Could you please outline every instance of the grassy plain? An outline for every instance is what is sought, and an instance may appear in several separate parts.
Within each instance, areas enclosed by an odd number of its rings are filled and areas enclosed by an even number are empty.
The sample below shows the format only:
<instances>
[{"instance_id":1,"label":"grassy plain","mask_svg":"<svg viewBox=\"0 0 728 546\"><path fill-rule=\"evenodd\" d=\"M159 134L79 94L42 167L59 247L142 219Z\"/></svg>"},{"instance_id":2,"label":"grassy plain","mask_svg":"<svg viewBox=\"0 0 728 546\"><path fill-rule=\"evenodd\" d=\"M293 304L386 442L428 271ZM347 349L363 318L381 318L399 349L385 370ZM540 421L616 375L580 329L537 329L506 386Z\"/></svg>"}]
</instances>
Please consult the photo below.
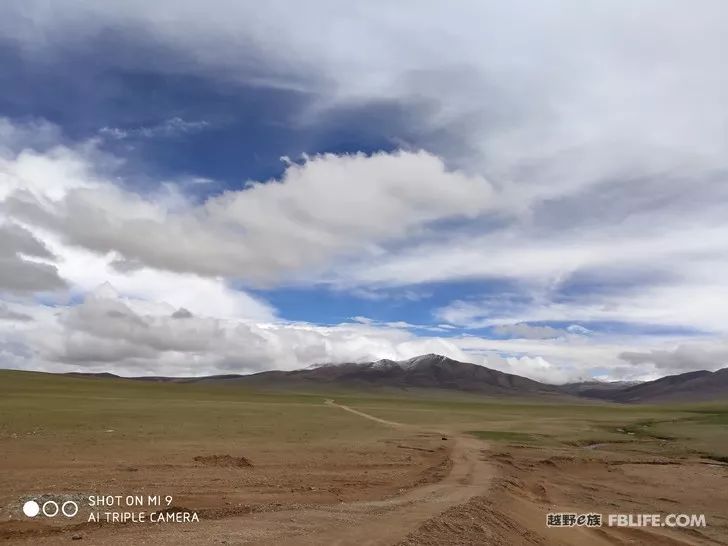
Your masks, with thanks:
<instances>
[{"instance_id":1,"label":"grassy plain","mask_svg":"<svg viewBox=\"0 0 728 546\"><path fill-rule=\"evenodd\" d=\"M37 542L48 532L90 532L83 526L65 529L69 521L26 522L19 509L25 499L54 495L78 498L92 494L151 493L174 496L175 505L196 510L210 519L244 517L251 513L388 498L415 487L441 480L448 470L449 444L442 440L452 433L483 440L484 458L491 461L504 480L515 479L521 492L538 518L552 508L591 509L596 508L630 511L641 503L647 511L662 509L660 498L683 513L708 509L690 505L699 494L677 486L704 470L710 473L694 480L725 492L728 452L728 404L638 406L591 403L565 398L524 399L490 398L449 392L355 391L344 389L255 390L230 381L211 384L150 382L108 378L72 377L0 370L0 539ZM324 404L327 399L408 428L397 429ZM714 541L728 526L728 521L716 515L712 532L690 536L693 542ZM645 497L634 505L627 502L630 479L642 487ZM581 487L605 487L605 497L590 497ZM728 505L728 494L721 494L716 510ZM243 457L252 467L235 466ZM554 468L551 479L541 464ZM413 536L417 543L427 544L426 538ZM444 528L457 528L457 522L447 522ZM624 488L617 487L617 476L624 481Z\"/></svg>"}]
</instances>

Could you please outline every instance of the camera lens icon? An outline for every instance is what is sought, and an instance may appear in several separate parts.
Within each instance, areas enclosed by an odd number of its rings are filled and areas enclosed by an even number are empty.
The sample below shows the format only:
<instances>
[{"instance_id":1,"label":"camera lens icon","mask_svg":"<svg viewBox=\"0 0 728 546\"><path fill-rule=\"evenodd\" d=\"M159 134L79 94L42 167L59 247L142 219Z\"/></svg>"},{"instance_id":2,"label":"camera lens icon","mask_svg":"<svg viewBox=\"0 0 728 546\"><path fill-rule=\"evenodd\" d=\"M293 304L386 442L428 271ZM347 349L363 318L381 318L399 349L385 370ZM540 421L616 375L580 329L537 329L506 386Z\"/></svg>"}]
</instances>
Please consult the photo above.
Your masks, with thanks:
<instances>
[{"instance_id":1,"label":"camera lens icon","mask_svg":"<svg viewBox=\"0 0 728 546\"><path fill-rule=\"evenodd\" d=\"M54 517L58 514L59 510L58 502L52 501L46 501L42 506L42 511L45 516L50 518Z\"/></svg>"},{"instance_id":2,"label":"camera lens icon","mask_svg":"<svg viewBox=\"0 0 728 546\"><path fill-rule=\"evenodd\" d=\"M55 501L50 500L43 503L42 508L35 500L31 500L24 503L22 510L25 515L30 518L36 517L41 511L45 517L53 518L61 512L65 517L72 518L79 512L79 507L76 502L69 500L64 502L60 505Z\"/></svg>"},{"instance_id":3,"label":"camera lens icon","mask_svg":"<svg viewBox=\"0 0 728 546\"><path fill-rule=\"evenodd\" d=\"M64 502L61 507L61 511L63 515L69 518L73 517L79 512L79 508L77 503L69 500Z\"/></svg>"}]
</instances>

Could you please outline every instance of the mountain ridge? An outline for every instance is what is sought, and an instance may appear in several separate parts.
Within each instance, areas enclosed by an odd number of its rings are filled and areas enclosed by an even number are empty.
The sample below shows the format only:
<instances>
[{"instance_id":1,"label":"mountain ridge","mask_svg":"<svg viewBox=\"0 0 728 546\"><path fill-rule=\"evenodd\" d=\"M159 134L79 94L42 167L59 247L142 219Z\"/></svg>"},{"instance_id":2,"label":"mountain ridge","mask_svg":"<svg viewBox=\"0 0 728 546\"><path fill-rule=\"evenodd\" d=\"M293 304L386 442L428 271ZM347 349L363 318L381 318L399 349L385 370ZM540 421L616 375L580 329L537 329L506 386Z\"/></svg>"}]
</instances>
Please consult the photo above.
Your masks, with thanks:
<instances>
[{"instance_id":1,"label":"mountain ridge","mask_svg":"<svg viewBox=\"0 0 728 546\"><path fill-rule=\"evenodd\" d=\"M461 362L438 354L427 354L400 361L385 359L367 362L323 363L292 371L271 370L247 375L230 374L182 378L155 376L128 378L133 380L187 383L238 383L246 385L272 387L290 385L330 385L373 388L386 387L402 389L437 389L459 391L487 395L546 396L561 395L586 399L623 403L688 402L728 399L728 367L714 372L703 370L667 376L648 382L610 382L588 381L558 385L545 383L471 363ZM72 371L69 375L91 377L120 377L107 373L93 374Z\"/></svg>"},{"instance_id":2,"label":"mountain ridge","mask_svg":"<svg viewBox=\"0 0 728 546\"><path fill-rule=\"evenodd\" d=\"M355 363L323 364L301 370L286 372L274 371L262 372L248 376L253 382L263 382L273 379L286 380L295 380L312 383L334 383L373 386L385 386L405 388L438 388L488 394L506 394L520 392L529 393L560 394L558 387L533 380L517 375L498 371L475 364L457 361L441 355L428 354L401 361L385 359L371 362Z\"/></svg>"}]
</instances>

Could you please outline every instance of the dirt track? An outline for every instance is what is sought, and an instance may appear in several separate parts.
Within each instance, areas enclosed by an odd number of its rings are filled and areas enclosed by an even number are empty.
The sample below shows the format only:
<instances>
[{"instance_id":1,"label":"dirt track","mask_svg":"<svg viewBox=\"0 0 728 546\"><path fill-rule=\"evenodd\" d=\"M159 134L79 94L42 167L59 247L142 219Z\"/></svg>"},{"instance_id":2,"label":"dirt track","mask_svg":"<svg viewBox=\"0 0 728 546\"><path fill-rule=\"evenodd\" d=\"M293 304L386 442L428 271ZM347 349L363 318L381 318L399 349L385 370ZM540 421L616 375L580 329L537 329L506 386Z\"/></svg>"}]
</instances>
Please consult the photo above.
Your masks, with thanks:
<instances>
[{"instance_id":1,"label":"dirt track","mask_svg":"<svg viewBox=\"0 0 728 546\"><path fill-rule=\"evenodd\" d=\"M486 447L484 443L473 438L444 433L453 444L451 453L452 467L448 476L440 482L416 488L392 499L346 504L324 511L334 516L333 520L340 519L340 515L346 515L346 526L337 525L325 526L305 537L298 537L291 543L300 544L335 544L387 545L396 544L428 519L487 491L493 477L493 469L484 459L482 453ZM420 433L442 436L444 432L434 432L382 419L327 399L327 404L385 425ZM320 510L306 515L316 517Z\"/></svg>"},{"instance_id":2,"label":"dirt track","mask_svg":"<svg viewBox=\"0 0 728 546\"><path fill-rule=\"evenodd\" d=\"M408 425L388 420L382 419L366 413L338 403L331 399L327 399L324 403L329 406L335 407L375 422L393 427L399 429L414 428Z\"/></svg>"}]
</instances>

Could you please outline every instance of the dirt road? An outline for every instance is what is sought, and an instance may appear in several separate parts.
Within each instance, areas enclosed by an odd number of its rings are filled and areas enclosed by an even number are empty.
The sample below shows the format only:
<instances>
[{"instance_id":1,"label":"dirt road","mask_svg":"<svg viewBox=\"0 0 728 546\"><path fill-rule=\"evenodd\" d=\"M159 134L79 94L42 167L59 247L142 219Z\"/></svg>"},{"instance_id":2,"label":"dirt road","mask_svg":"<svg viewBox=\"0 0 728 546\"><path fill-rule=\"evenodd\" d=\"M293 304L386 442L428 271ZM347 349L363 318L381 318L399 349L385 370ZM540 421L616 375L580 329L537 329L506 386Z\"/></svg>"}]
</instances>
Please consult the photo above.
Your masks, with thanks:
<instances>
[{"instance_id":1,"label":"dirt road","mask_svg":"<svg viewBox=\"0 0 728 546\"><path fill-rule=\"evenodd\" d=\"M452 466L448 475L441 481L415 488L393 498L375 501L344 503L337 506L324 506L283 514L279 513L263 515L255 520L262 527L255 544L326 545L395 545L426 521L452 507L467 502L470 498L486 493L493 477L493 469L482 456L486 444L473 438L454 435L447 432L421 428L383 419L338 403L333 400L326 400L325 404L396 429L405 430L411 434L429 435L450 442ZM284 528L272 529L281 523L281 516L287 520ZM299 531L292 535L285 531L285 527Z\"/></svg>"},{"instance_id":2,"label":"dirt road","mask_svg":"<svg viewBox=\"0 0 728 546\"><path fill-rule=\"evenodd\" d=\"M324 403L325 405L341 409L348 412L378 423L390 426L399 429L412 428L411 426L393 421L382 419L366 413L338 403L331 399L327 399Z\"/></svg>"},{"instance_id":3,"label":"dirt road","mask_svg":"<svg viewBox=\"0 0 728 546\"><path fill-rule=\"evenodd\" d=\"M419 487L391 499L347 504L324 511L340 520L342 515L346 525L327 526L304 537L299 536L290 544L373 545L395 545L428 519L454 506L466 502L471 498L487 492L494 474L493 469L483 457L484 443L473 438L454 435L448 432L427 430L379 418L328 399L326 404L388 426L446 438L453 443L451 453L452 467L448 476L440 482ZM321 510L305 514L314 518Z\"/></svg>"}]
</instances>

